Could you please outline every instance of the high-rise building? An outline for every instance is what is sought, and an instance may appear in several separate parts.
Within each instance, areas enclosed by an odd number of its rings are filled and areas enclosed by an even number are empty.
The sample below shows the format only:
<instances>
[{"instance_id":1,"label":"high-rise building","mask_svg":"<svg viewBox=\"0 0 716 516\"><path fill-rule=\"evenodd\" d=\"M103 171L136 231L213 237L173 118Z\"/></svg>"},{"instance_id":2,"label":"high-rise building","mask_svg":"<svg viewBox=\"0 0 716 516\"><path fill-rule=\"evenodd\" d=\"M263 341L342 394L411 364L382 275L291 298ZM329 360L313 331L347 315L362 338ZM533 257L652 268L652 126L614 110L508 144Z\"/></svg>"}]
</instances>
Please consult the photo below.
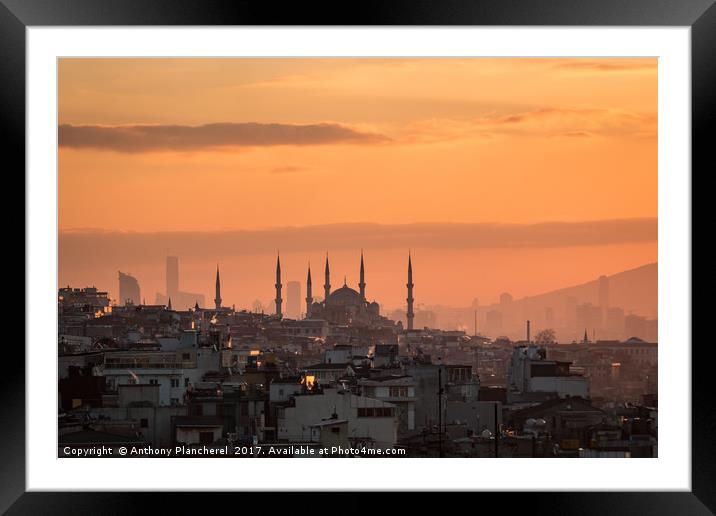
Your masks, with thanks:
<instances>
[{"instance_id":1,"label":"high-rise building","mask_svg":"<svg viewBox=\"0 0 716 516\"><path fill-rule=\"evenodd\" d=\"M185 310L195 306L196 305L205 306L205 295L197 293L186 292L180 291L179 274L179 258L176 256L167 256L166 261L166 294L157 293L155 299L155 304L161 304L168 305L170 300L174 309Z\"/></svg>"},{"instance_id":2,"label":"high-rise building","mask_svg":"<svg viewBox=\"0 0 716 516\"><path fill-rule=\"evenodd\" d=\"M437 328L437 318L435 312L428 310L419 310L415 314L414 319L414 323L415 327L420 328Z\"/></svg>"},{"instance_id":3,"label":"high-rise building","mask_svg":"<svg viewBox=\"0 0 716 516\"><path fill-rule=\"evenodd\" d=\"M606 324L606 329L610 338L617 339L621 339L625 338L625 314L623 309L618 307L611 307L607 309Z\"/></svg>"},{"instance_id":4,"label":"high-rise building","mask_svg":"<svg viewBox=\"0 0 716 516\"><path fill-rule=\"evenodd\" d=\"M179 261L177 256L167 256L166 261L166 289L167 297L176 299L179 291Z\"/></svg>"},{"instance_id":5,"label":"high-rise building","mask_svg":"<svg viewBox=\"0 0 716 516\"><path fill-rule=\"evenodd\" d=\"M129 302L136 305L140 304L141 300L139 283L138 283L137 279L130 275L119 271L119 304L126 304Z\"/></svg>"},{"instance_id":6,"label":"high-rise building","mask_svg":"<svg viewBox=\"0 0 716 516\"><path fill-rule=\"evenodd\" d=\"M601 275L598 280L598 301L599 307L601 311L601 318L603 323L602 327L606 326L607 313L609 306L609 279L606 275Z\"/></svg>"},{"instance_id":7,"label":"high-rise building","mask_svg":"<svg viewBox=\"0 0 716 516\"><path fill-rule=\"evenodd\" d=\"M601 330L602 313L600 307L592 305L591 303L582 303L576 307L576 325L579 331L587 330L590 335L597 330Z\"/></svg>"},{"instance_id":8,"label":"high-rise building","mask_svg":"<svg viewBox=\"0 0 716 516\"><path fill-rule=\"evenodd\" d=\"M564 301L564 319L566 327L572 329L578 329L576 317L578 301L576 297L568 296Z\"/></svg>"},{"instance_id":9,"label":"high-rise building","mask_svg":"<svg viewBox=\"0 0 716 516\"><path fill-rule=\"evenodd\" d=\"M647 321L646 317L634 314L625 315L625 337L630 338L635 337L645 339L647 332Z\"/></svg>"},{"instance_id":10,"label":"high-rise building","mask_svg":"<svg viewBox=\"0 0 716 516\"><path fill-rule=\"evenodd\" d=\"M301 286L299 281L287 281L286 296L287 296L286 305L286 317L293 319L298 319L301 311Z\"/></svg>"},{"instance_id":11,"label":"high-rise building","mask_svg":"<svg viewBox=\"0 0 716 516\"><path fill-rule=\"evenodd\" d=\"M492 309L488 311L486 315L486 330L490 336L494 337L498 336L503 329L503 316L501 311Z\"/></svg>"},{"instance_id":12,"label":"high-rise building","mask_svg":"<svg viewBox=\"0 0 716 516\"><path fill-rule=\"evenodd\" d=\"M554 312L553 308L550 306L546 306L544 309L544 323L545 327L553 329L555 325Z\"/></svg>"}]
</instances>

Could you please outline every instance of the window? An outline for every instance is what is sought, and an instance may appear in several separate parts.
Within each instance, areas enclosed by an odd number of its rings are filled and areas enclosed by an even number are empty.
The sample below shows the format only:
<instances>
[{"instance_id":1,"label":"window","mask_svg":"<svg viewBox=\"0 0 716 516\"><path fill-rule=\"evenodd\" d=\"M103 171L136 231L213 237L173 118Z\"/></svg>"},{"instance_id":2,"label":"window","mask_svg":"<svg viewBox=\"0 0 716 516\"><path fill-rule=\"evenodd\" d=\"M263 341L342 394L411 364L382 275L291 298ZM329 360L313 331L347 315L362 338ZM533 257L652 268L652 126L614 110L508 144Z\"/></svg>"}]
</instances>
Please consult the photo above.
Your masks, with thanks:
<instances>
[{"instance_id":1,"label":"window","mask_svg":"<svg viewBox=\"0 0 716 516\"><path fill-rule=\"evenodd\" d=\"M189 378L185 378L184 381L184 386L187 387L189 386Z\"/></svg>"},{"instance_id":2,"label":"window","mask_svg":"<svg viewBox=\"0 0 716 516\"><path fill-rule=\"evenodd\" d=\"M191 356L191 354L189 353L182 353L182 360L190 360Z\"/></svg>"},{"instance_id":3,"label":"window","mask_svg":"<svg viewBox=\"0 0 716 516\"><path fill-rule=\"evenodd\" d=\"M390 397L408 397L408 388L403 386L404 387L390 387Z\"/></svg>"},{"instance_id":4,"label":"window","mask_svg":"<svg viewBox=\"0 0 716 516\"><path fill-rule=\"evenodd\" d=\"M199 435L199 443L202 444L212 444L213 442L213 432L200 432Z\"/></svg>"},{"instance_id":5,"label":"window","mask_svg":"<svg viewBox=\"0 0 716 516\"><path fill-rule=\"evenodd\" d=\"M393 417L394 413L393 408L389 407L362 407L357 409L357 417Z\"/></svg>"},{"instance_id":6,"label":"window","mask_svg":"<svg viewBox=\"0 0 716 516\"><path fill-rule=\"evenodd\" d=\"M178 388L179 386L179 379L175 378L172 378L171 381L171 387L174 388Z\"/></svg>"},{"instance_id":7,"label":"window","mask_svg":"<svg viewBox=\"0 0 716 516\"><path fill-rule=\"evenodd\" d=\"M148 419L146 418L141 418L140 421L140 427L143 428L148 428Z\"/></svg>"}]
</instances>

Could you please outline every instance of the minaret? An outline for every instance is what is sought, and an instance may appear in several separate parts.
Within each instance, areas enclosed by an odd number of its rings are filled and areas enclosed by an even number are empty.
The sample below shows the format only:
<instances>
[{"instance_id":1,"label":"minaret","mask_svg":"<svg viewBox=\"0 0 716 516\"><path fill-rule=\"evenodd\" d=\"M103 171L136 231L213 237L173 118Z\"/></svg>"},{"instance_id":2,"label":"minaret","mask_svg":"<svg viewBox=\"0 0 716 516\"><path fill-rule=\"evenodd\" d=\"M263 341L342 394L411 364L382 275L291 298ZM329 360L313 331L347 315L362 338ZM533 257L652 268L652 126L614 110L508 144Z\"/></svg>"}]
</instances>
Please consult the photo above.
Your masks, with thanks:
<instances>
[{"instance_id":1,"label":"minaret","mask_svg":"<svg viewBox=\"0 0 716 516\"><path fill-rule=\"evenodd\" d=\"M365 293L365 286L366 288L365 279L364 263L363 256L363 251L361 250L360 273L360 279L359 283L360 295L362 301L365 302L366 298Z\"/></svg>"},{"instance_id":2,"label":"minaret","mask_svg":"<svg viewBox=\"0 0 716 516\"><path fill-rule=\"evenodd\" d=\"M408 275L408 283L406 284L407 288L408 295L407 300L407 327L408 331L413 329L413 321L414 317L413 304L414 300L413 295L413 289L412 266L410 253L409 252Z\"/></svg>"},{"instance_id":3,"label":"minaret","mask_svg":"<svg viewBox=\"0 0 716 516\"><path fill-rule=\"evenodd\" d=\"M324 301L326 304L329 297L331 285L330 284L330 274L328 258L328 252L326 255L325 272L324 295Z\"/></svg>"},{"instance_id":4,"label":"minaret","mask_svg":"<svg viewBox=\"0 0 716 516\"><path fill-rule=\"evenodd\" d=\"M168 304L167 308L168 310L172 310L171 296L170 298L169 296L168 300Z\"/></svg>"},{"instance_id":5,"label":"minaret","mask_svg":"<svg viewBox=\"0 0 716 516\"><path fill-rule=\"evenodd\" d=\"M221 308L222 298L221 300L220 287L220 281L219 268L217 263L216 279L215 288L215 306L217 310Z\"/></svg>"},{"instance_id":6,"label":"minaret","mask_svg":"<svg viewBox=\"0 0 716 516\"><path fill-rule=\"evenodd\" d=\"M306 286L307 290L306 305L306 317L307 319L311 318L312 314L312 306L313 302L312 291L312 283L311 276L310 263L309 261L308 269Z\"/></svg>"},{"instance_id":7,"label":"minaret","mask_svg":"<svg viewBox=\"0 0 716 516\"><path fill-rule=\"evenodd\" d=\"M275 285L276 291L275 306L276 304L276 314L280 319L282 316L282 304L281 291L282 289L281 278L280 257L281 256L277 255L276 276L276 281Z\"/></svg>"}]
</instances>

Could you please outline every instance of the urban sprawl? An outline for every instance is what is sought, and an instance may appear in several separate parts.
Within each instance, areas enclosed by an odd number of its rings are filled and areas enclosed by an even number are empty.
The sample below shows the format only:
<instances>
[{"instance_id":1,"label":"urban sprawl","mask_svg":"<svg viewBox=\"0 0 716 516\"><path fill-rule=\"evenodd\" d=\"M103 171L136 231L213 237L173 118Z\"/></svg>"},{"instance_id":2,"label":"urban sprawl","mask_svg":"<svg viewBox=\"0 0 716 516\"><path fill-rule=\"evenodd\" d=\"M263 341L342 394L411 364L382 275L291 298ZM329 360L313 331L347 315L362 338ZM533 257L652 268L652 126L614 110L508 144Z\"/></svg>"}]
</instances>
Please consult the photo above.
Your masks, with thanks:
<instances>
[{"instance_id":1,"label":"urban sprawl","mask_svg":"<svg viewBox=\"0 0 716 516\"><path fill-rule=\"evenodd\" d=\"M119 302L95 287L63 287L58 289L59 424L58 457L206 456L214 457L657 457L657 342L633 335L607 339L595 339L596 332L606 328L615 312L607 305L609 282L604 276L596 283L602 306L573 306L590 325L579 339L558 343L554 329L523 319L521 339L474 331L441 329L416 323L412 259L407 257L405 310L398 316L382 313L379 303L367 299L364 260L361 252L358 290L345 284L333 290L328 256L325 263L322 296L315 298L309 266L300 313L285 314L280 259L276 258L275 301L270 314L223 305L220 274L217 266L214 305L206 308L203 296L179 291L178 257L166 258L167 292L150 305L140 299L139 284L133 276L119 272ZM298 304L299 295L289 282L289 303ZM487 313L487 328L495 327L496 312ZM620 332L625 332L623 311Z\"/></svg>"}]
</instances>

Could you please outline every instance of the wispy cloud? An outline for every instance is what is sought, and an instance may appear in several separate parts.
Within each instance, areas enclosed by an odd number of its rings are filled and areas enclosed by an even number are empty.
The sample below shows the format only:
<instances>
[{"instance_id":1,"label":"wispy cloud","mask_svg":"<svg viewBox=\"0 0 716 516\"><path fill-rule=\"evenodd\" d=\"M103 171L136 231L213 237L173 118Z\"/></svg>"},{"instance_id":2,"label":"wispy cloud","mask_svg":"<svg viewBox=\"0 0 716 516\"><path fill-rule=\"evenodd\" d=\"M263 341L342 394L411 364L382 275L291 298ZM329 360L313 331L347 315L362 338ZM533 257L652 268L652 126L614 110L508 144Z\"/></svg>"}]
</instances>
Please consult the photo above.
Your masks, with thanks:
<instances>
[{"instance_id":1,"label":"wispy cloud","mask_svg":"<svg viewBox=\"0 0 716 516\"><path fill-rule=\"evenodd\" d=\"M490 114L468 119L440 119L424 120L407 126L403 140L412 142L444 141L465 138L493 139L500 136L553 137L645 137L655 137L657 133L657 116L655 115L616 110L580 108L580 109L547 107L528 111L508 114Z\"/></svg>"},{"instance_id":2,"label":"wispy cloud","mask_svg":"<svg viewBox=\"0 0 716 516\"><path fill-rule=\"evenodd\" d=\"M642 58L636 59L617 59L603 58L601 59L587 59L551 60L553 67L557 69L572 70L587 70L603 72L620 72L643 71L657 72L657 64L655 59L646 59Z\"/></svg>"},{"instance_id":3,"label":"wispy cloud","mask_svg":"<svg viewBox=\"0 0 716 516\"><path fill-rule=\"evenodd\" d=\"M278 167L271 169L271 173L276 174L286 174L302 172L308 170L308 167L296 166L281 166L283 167Z\"/></svg>"},{"instance_id":4,"label":"wispy cloud","mask_svg":"<svg viewBox=\"0 0 716 516\"><path fill-rule=\"evenodd\" d=\"M195 126L181 125L126 125L122 126L78 125L64 124L59 126L59 145L64 147L100 149L126 153L133 153L153 151L185 151L230 146L250 147L256 146L294 145L359 144L373 144L386 142L390 139L383 135L361 131L343 125L332 123L306 124L257 123L215 123Z\"/></svg>"}]
</instances>

